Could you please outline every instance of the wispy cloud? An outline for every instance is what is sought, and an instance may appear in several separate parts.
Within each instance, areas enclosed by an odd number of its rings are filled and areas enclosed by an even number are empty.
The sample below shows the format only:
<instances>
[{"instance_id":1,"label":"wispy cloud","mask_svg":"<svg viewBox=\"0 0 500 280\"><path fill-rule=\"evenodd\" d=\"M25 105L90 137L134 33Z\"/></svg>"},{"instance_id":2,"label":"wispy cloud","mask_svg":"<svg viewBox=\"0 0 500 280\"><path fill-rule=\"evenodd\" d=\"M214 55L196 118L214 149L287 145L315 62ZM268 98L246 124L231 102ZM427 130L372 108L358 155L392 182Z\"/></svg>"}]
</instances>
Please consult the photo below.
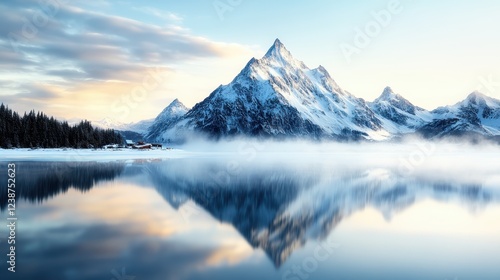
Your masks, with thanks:
<instances>
[{"instance_id":1,"label":"wispy cloud","mask_svg":"<svg viewBox=\"0 0 500 280\"><path fill-rule=\"evenodd\" d=\"M181 16L171 12L166 12L156 8L148 7L139 7L134 9L136 9L136 10L155 17L166 21L169 22L173 21L176 22L180 22L184 19Z\"/></svg>"},{"instance_id":2,"label":"wispy cloud","mask_svg":"<svg viewBox=\"0 0 500 280\"><path fill-rule=\"evenodd\" d=\"M2 96L2 102L9 104L17 102L24 102L34 104L44 103L48 100L52 100L60 96L57 92L52 86L44 84L30 83L32 84L23 85L21 86L17 84L6 85L0 84L1 87L22 87L22 90L16 94L11 94Z\"/></svg>"},{"instance_id":3,"label":"wispy cloud","mask_svg":"<svg viewBox=\"0 0 500 280\"><path fill-rule=\"evenodd\" d=\"M34 0L17 1L9 0L0 2L0 8L4 11L0 21L0 75L18 78L17 88L5 88L0 94L0 102L15 101L14 97L26 107L31 105L30 100L57 98L68 92L81 92L90 85L94 86L93 91L100 92L99 86L111 81L125 83L131 85L140 83L149 68L160 68L170 72L175 71L175 65L199 59L229 56L249 52L245 46L216 42L206 38L192 34L187 28L181 26L182 18L171 12L145 7L141 8L142 12L162 18L165 22L164 26L146 23L129 18L86 10L73 2L63 5L51 0L58 5L46 6ZM51 87L58 87L51 92L59 92L51 97L38 90L36 84L47 84ZM118 95L122 92L105 92L106 95ZM104 89L109 90L107 84Z\"/></svg>"}]
</instances>

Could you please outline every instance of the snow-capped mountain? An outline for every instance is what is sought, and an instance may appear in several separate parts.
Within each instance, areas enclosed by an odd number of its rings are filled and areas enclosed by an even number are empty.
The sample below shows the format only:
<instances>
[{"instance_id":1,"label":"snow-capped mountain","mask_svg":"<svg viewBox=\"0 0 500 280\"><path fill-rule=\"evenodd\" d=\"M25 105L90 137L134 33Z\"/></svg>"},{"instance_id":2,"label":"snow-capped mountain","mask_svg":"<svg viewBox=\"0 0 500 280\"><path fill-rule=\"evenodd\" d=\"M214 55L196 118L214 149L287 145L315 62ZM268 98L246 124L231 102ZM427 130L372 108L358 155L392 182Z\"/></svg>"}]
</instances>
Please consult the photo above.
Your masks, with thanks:
<instances>
[{"instance_id":1,"label":"snow-capped mountain","mask_svg":"<svg viewBox=\"0 0 500 280\"><path fill-rule=\"evenodd\" d=\"M93 121L92 124L98 127L105 129L113 129L121 131L130 131L142 134L147 132L154 121L154 119L143 120L138 122L125 123L114 120L110 118L105 118L98 121Z\"/></svg>"},{"instance_id":2,"label":"snow-capped mountain","mask_svg":"<svg viewBox=\"0 0 500 280\"><path fill-rule=\"evenodd\" d=\"M379 98L370 103L369 106L379 118L383 124L383 127L393 135L398 135L416 132L428 138L448 136L459 136L468 134L473 135L491 136L500 135L500 101L484 95L478 92L473 92L464 100L454 105L441 107L430 112L414 105L400 95L393 92L391 88L387 87Z\"/></svg>"},{"instance_id":3,"label":"snow-capped mountain","mask_svg":"<svg viewBox=\"0 0 500 280\"><path fill-rule=\"evenodd\" d=\"M500 136L500 101L475 92L459 103L429 111L414 105L389 87L385 88L382 94L372 102L367 102L340 88L324 67L310 69L302 62L294 58L281 42L277 39L264 56L260 59L252 58L243 69L229 84L220 86L201 102L189 109L176 99L154 119L132 124L122 124L104 120L94 123L101 127L139 132L146 140L161 142L166 142L183 140L192 133L201 133L216 139L223 137L240 136L283 138L296 138L346 140L382 140L403 135L417 133L429 138L473 133L485 136Z\"/></svg>"},{"instance_id":4,"label":"snow-capped mountain","mask_svg":"<svg viewBox=\"0 0 500 280\"><path fill-rule=\"evenodd\" d=\"M147 119L149 120L145 120L134 123L125 126L120 130L127 131L131 131L136 132L142 134L148 131L151 125L153 124L154 120L152 119Z\"/></svg>"},{"instance_id":5,"label":"snow-capped mountain","mask_svg":"<svg viewBox=\"0 0 500 280\"><path fill-rule=\"evenodd\" d=\"M162 138L162 132L166 129L168 129L177 123L189 110L184 104L177 99L175 99L155 118L145 135L147 139L154 139L162 142L166 140L166 138Z\"/></svg>"},{"instance_id":6,"label":"snow-capped mountain","mask_svg":"<svg viewBox=\"0 0 500 280\"><path fill-rule=\"evenodd\" d=\"M127 124L125 123L114 120L110 118L105 118L95 121L90 122L97 127L105 129L117 129L122 126Z\"/></svg>"},{"instance_id":7,"label":"snow-capped mountain","mask_svg":"<svg viewBox=\"0 0 500 280\"><path fill-rule=\"evenodd\" d=\"M311 70L302 62L295 59L281 42L277 39L262 59L252 58L230 84L220 86L205 99L194 107L174 127L167 127L156 137L161 139L174 138L184 131L203 132L215 138L234 135L273 137L303 137L315 139L326 138L345 140L356 139L369 139L382 140L391 135L383 129L381 122L364 101L341 89L322 66Z\"/></svg>"},{"instance_id":8,"label":"snow-capped mountain","mask_svg":"<svg viewBox=\"0 0 500 280\"><path fill-rule=\"evenodd\" d=\"M369 104L370 107L381 121L385 129L393 134L401 134L414 132L416 129L421 127L433 119L433 117L431 113L423 108L417 107L400 95L395 93L390 87L386 87L383 92L379 97Z\"/></svg>"},{"instance_id":9,"label":"snow-capped mountain","mask_svg":"<svg viewBox=\"0 0 500 280\"><path fill-rule=\"evenodd\" d=\"M431 112L433 116L433 121L429 122L419 129L420 132L429 137L438 137L450 135L478 134L488 136L500 135L500 100L492 98L478 92L473 92L464 100L454 105L437 108Z\"/></svg>"}]
</instances>

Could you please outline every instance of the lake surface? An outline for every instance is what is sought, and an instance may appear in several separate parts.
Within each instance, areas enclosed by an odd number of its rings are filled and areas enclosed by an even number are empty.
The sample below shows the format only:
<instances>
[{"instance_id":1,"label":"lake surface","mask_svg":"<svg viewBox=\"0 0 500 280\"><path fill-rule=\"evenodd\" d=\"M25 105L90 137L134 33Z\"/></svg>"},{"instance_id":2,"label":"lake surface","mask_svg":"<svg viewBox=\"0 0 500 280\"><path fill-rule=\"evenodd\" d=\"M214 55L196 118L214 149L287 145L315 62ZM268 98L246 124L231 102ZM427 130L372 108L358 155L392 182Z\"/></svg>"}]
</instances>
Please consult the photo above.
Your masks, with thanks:
<instances>
[{"instance_id":1,"label":"lake surface","mask_svg":"<svg viewBox=\"0 0 500 280\"><path fill-rule=\"evenodd\" d=\"M141 160L98 162L16 162L17 226L16 274L7 272L7 226L1 229L1 279L138 279L390 279L469 279L500 280L500 194L498 169L487 162L474 166L463 164L454 169L411 170L377 162L362 163L355 159L332 163L292 156L284 160L257 158L250 160L223 155L163 160ZM1 220L7 225L7 197L6 184L0 186ZM1 181L7 181L6 163L1 163Z\"/></svg>"}]
</instances>

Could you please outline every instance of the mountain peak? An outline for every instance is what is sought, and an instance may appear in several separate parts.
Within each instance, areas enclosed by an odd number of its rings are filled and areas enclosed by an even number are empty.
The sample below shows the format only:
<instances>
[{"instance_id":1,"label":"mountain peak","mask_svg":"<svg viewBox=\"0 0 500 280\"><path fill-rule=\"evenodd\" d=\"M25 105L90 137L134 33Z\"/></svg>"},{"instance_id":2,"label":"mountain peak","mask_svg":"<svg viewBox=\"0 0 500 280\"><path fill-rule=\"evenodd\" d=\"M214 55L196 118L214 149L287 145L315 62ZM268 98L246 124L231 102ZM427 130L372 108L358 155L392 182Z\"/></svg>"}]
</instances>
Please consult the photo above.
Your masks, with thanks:
<instances>
[{"instance_id":1,"label":"mountain peak","mask_svg":"<svg viewBox=\"0 0 500 280\"><path fill-rule=\"evenodd\" d=\"M307 66L303 62L296 59L291 54L280 40L276 39L273 44L264 56L260 61L264 61L265 64L270 65L281 67L285 67L290 66L294 68L301 69L307 69Z\"/></svg>"},{"instance_id":2,"label":"mountain peak","mask_svg":"<svg viewBox=\"0 0 500 280\"><path fill-rule=\"evenodd\" d=\"M316 69L321 72L327 74L328 74L327 70L321 65L319 65Z\"/></svg>"},{"instance_id":3,"label":"mountain peak","mask_svg":"<svg viewBox=\"0 0 500 280\"><path fill-rule=\"evenodd\" d=\"M169 107L178 107L188 110L190 109L184 105L177 97L176 99L175 99L170 103Z\"/></svg>"},{"instance_id":4,"label":"mountain peak","mask_svg":"<svg viewBox=\"0 0 500 280\"><path fill-rule=\"evenodd\" d=\"M390 86L386 86L383 91L382 96L386 96L389 97L395 95L394 91L393 90Z\"/></svg>"},{"instance_id":5,"label":"mountain peak","mask_svg":"<svg viewBox=\"0 0 500 280\"><path fill-rule=\"evenodd\" d=\"M389 101L393 99L399 99L399 95L394 92L391 87L387 86L388 87L385 87L382 93L376 100L377 101Z\"/></svg>"},{"instance_id":6,"label":"mountain peak","mask_svg":"<svg viewBox=\"0 0 500 280\"><path fill-rule=\"evenodd\" d=\"M471 93L467 96L467 98L465 99L469 100L473 100L481 98L484 99L484 98L488 98L487 96L478 91L475 91Z\"/></svg>"},{"instance_id":7,"label":"mountain peak","mask_svg":"<svg viewBox=\"0 0 500 280\"><path fill-rule=\"evenodd\" d=\"M500 100L494 98L486 95L478 91L473 91L475 92L470 93L465 100L459 103L460 104L467 106L468 104L479 105L484 105L490 107L495 107L500 106Z\"/></svg>"},{"instance_id":8,"label":"mountain peak","mask_svg":"<svg viewBox=\"0 0 500 280\"><path fill-rule=\"evenodd\" d=\"M162 120L166 118L178 117L185 114L189 109L181 102L176 98L156 117L156 120Z\"/></svg>"},{"instance_id":9,"label":"mountain peak","mask_svg":"<svg viewBox=\"0 0 500 280\"><path fill-rule=\"evenodd\" d=\"M175 98L170 104L169 106L175 105L173 106L182 105L183 105L182 102L180 102L178 98Z\"/></svg>"},{"instance_id":10,"label":"mountain peak","mask_svg":"<svg viewBox=\"0 0 500 280\"><path fill-rule=\"evenodd\" d=\"M276 38L273 44L275 46L279 46L284 47L284 46L280 40L278 39L280 38Z\"/></svg>"},{"instance_id":11,"label":"mountain peak","mask_svg":"<svg viewBox=\"0 0 500 280\"><path fill-rule=\"evenodd\" d=\"M291 53L287 50L283 43L278 39L276 39L273 44L269 49L267 52L264 57L271 58L271 57L278 58L286 58L291 57Z\"/></svg>"},{"instance_id":12,"label":"mountain peak","mask_svg":"<svg viewBox=\"0 0 500 280\"><path fill-rule=\"evenodd\" d=\"M286 50L286 49L283 43L277 38L274 42L270 49L277 49L281 50L282 49Z\"/></svg>"}]
</instances>

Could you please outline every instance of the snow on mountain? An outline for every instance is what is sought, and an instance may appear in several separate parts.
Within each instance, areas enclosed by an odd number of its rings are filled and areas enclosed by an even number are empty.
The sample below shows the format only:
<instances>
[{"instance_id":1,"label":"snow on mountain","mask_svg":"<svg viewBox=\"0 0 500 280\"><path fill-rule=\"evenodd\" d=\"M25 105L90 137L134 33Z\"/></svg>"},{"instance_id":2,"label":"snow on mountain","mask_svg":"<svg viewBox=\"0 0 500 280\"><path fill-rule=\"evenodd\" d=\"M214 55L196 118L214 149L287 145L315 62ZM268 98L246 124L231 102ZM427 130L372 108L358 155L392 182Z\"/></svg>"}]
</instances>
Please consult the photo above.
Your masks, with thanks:
<instances>
[{"instance_id":1,"label":"snow on mountain","mask_svg":"<svg viewBox=\"0 0 500 280\"><path fill-rule=\"evenodd\" d=\"M149 129L151 125L152 125L154 120L152 119L147 119L149 120L138 121L140 122L129 124L128 126L124 126L122 130L137 132L137 133L142 134L146 133Z\"/></svg>"},{"instance_id":2,"label":"snow on mountain","mask_svg":"<svg viewBox=\"0 0 500 280\"><path fill-rule=\"evenodd\" d=\"M171 127L183 117L189 110L184 104L177 99L176 99L168 105L154 120L152 124L149 128L146 134L145 134L147 139L152 139L157 140L163 142L168 140L168 138L163 138L161 137L163 130Z\"/></svg>"},{"instance_id":3,"label":"snow on mountain","mask_svg":"<svg viewBox=\"0 0 500 280\"><path fill-rule=\"evenodd\" d=\"M100 128L107 129L117 129L117 127L120 127L127 124L114 120L110 118L105 118L97 121L92 121L91 123L96 126Z\"/></svg>"},{"instance_id":4,"label":"snow on mountain","mask_svg":"<svg viewBox=\"0 0 500 280\"><path fill-rule=\"evenodd\" d=\"M105 118L98 121L93 121L92 124L100 128L107 129L112 129L122 131L132 131L141 134L145 133L153 123L153 119L144 120L137 122L125 123L114 120L110 118Z\"/></svg>"},{"instance_id":5,"label":"snow on mountain","mask_svg":"<svg viewBox=\"0 0 500 280\"><path fill-rule=\"evenodd\" d=\"M118 124L101 121L101 127L138 131L151 141L166 142L183 140L191 133L203 133L212 138L232 136L271 137L280 139L288 138L330 139L335 140L382 140L406 134L418 133L427 137L436 137L474 133L487 136L500 135L500 101L475 92L470 95L463 101L452 106L441 107L431 112L414 105L389 87L385 88L382 94L372 102L367 102L340 88L324 67L310 69L302 61L296 60L278 39L261 59L252 58L241 71L229 84L220 86L201 102L197 104L190 110L176 100L161 112L156 119L136 124Z\"/></svg>"},{"instance_id":6,"label":"snow on mountain","mask_svg":"<svg viewBox=\"0 0 500 280\"><path fill-rule=\"evenodd\" d=\"M126 123L120 122L109 118L105 118L101 120L92 122L93 125L105 129L112 129L122 131L130 131L135 132L143 136L147 139L155 139L158 135L158 131L171 125L178 121L189 109L177 99L176 99L168 106L154 119L143 120L138 122Z\"/></svg>"},{"instance_id":7,"label":"snow on mountain","mask_svg":"<svg viewBox=\"0 0 500 280\"><path fill-rule=\"evenodd\" d=\"M62 120L67 122L70 126L72 126L76 125L82 121L84 120L80 118L70 118L68 119L62 118ZM93 121L92 123L94 123Z\"/></svg>"},{"instance_id":8,"label":"snow on mountain","mask_svg":"<svg viewBox=\"0 0 500 280\"><path fill-rule=\"evenodd\" d=\"M369 107L372 109L382 122L385 129L393 134L401 134L414 132L418 128L431 121L433 117L431 113L423 108L417 107L400 95L395 93L390 87L386 87L381 95L371 103L369 103Z\"/></svg>"},{"instance_id":9,"label":"snow on mountain","mask_svg":"<svg viewBox=\"0 0 500 280\"><path fill-rule=\"evenodd\" d=\"M262 59L252 58L230 84L220 86L206 98L185 115L174 127L165 127L159 138L164 139L175 137L182 131L192 131L203 132L215 138L234 135L273 137L297 137L317 139L328 138L341 140L364 139L382 140L391 135L382 128L382 124L364 101L341 89L322 66L311 70L302 62L294 58L281 42L277 39Z\"/></svg>"},{"instance_id":10,"label":"snow on mountain","mask_svg":"<svg viewBox=\"0 0 500 280\"><path fill-rule=\"evenodd\" d=\"M423 126L420 130L423 134L429 137L451 135L461 135L469 133L485 135L487 136L500 135L500 100L494 99L476 91L472 93L464 100L452 106L448 106L440 107L432 111L434 120Z\"/></svg>"}]
</instances>

